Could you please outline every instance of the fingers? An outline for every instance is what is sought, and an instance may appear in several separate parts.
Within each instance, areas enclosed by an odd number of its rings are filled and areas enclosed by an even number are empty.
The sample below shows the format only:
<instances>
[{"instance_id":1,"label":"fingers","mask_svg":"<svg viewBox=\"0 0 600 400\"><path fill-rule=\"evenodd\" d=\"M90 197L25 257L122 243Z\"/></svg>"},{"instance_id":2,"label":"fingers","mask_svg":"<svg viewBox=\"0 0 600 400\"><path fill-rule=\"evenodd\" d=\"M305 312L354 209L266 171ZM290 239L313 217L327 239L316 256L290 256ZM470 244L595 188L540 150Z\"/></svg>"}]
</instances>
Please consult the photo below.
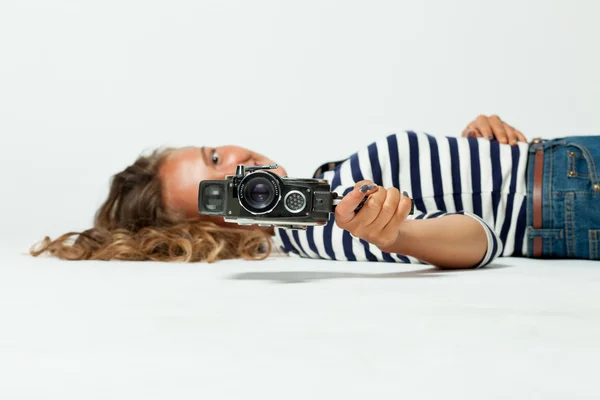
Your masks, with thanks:
<instances>
[{"instance_id":1,"label":"fingers","mask_svg":"<svg viewBox=\"0 0 600 400\"><path fill-rule=\"evenodd\" d=\"M365 240L381 249L395 244L399 233L398 228L407 217L412 209L412 201L407 194L401 195L398 189L394 187L387 189L380 187L370 189L369 180L358 183L352 192L348 193L336 208L336 224L341 228L349 232L354 236ZM365 195L369 196L362 209L358 212L354 212L356 206ZM364 193L359 190L363 189Z\"/></svg>"},{"instance_id":2,"label":"fingers","mask_svg":"<svg viewBox=\"0 0 600 400\"><path fill-rule=\"evenodd\" d=\"M411 210L412 206L412 200L407 195L403 194L400 200L393 216L385 227L381 230L381 237L386 238L393 238L397 237L400 226L407 218ZM386 247L394 244L395 240L389 243L383 243L380 247L381 251L386 251Z\"/></svg>"},{"instance_id":3,"label":"fingers","mask_svg":"<svg viewBox=\"0 0 600 400\"><path fill-rule=\"evenodd\" d=\"M372 232L380 232L390 221L394 217L401 199L401 195L398 189L394 187L386 189L380 188L387 192L385 199L378 213L370 223L364 226L368 229ZM367 202L371 201L372 197ZM370 216L364 218L370 218Z\"/></svg>"},{"instance_id":4,"label":"fingers","mask_svg":"<svg viewBox=\"0 0 600 400\"><path fill-rule=\"evenodd\" d=\"M512 145L516 145L518 141L522 142L527 143L527 139L524 134L510 125L506 123L504 123L507 133L508 138L509 136L509 143Z\"/></svg>"},{"instance_id":5,"label":"fingers","mask_svg":"<svg viewBox=\"0 0 600 400\"><path fill-rule=\"evenodd\" d=\"M487 117L480 115L476 120L475 122L477 127L483 138L487 138L488 140L492 140L493 136L492 129Z\"/></svg>"},{"instance_id":6,"label":"fingers","mask_svg":"<svg viewBox=\"0 0 600 400\"><path fill-rule=\"evenodd\" d=\"M336 207L335 214L336 223L342 228L353 220L357 214L354 211L364 197L369 195L378 191L377 186L371 181L361 181L355 185L355 189L348 193Z\"/></svg>"},{"instance_id":7,"label":"fingers","mask_svg":"<svg viewBox=\"0 0 600 400\"><path fill-rule=\"evenodd\" d=\"M523 142L526 143L528 142L527 139L523 133L518 130L515 129L516 135L517 133L518 140Z\"/></svg>"},{"instance_id":8,"label":"fingers","mask_svg":"<svg viewBox=\"0 0 600 400\"><path fill-rule=\"evenodd\" d=\"M477 127L474 123L473 123L466 127L462 134L463 137L468 137L475 138L482 137L481 133Z\"/></svg>"},{"instance_id":9,"label":"fingers","mask_svg":"<svg viewBox=\"0 0 600 400\"><path fill-rule=\"evenodd\" d=\"M465 129L462 134L463 137L469 137L484 138L490 140L494 140L494 137L499 143L515 145L520 141L527 143L527 139L523 133L503 121L496 115L488 117L484 115L480 115L470 124Z\"/></svg>"},{"instance_id":10,"label":"fingers","mask_svg":"<svg viewBox=\"0 0 600 400\"><path fill-rule=\"evenodd\" d=\"M514 145L512 146L516 145L519 139L517 135L516 130L511 126L507 124L503 124L505 125L506 134L508 139L509 144Z\"/></svg>"},{"instance_id":11,"label":"fingers","mask_svg":"<svg viewBox=\"0 0 600 400\"><path fill-rule=\"evenodd\" d=\"M354 218L346 224L346 228L359 236L362 229L367 227L377 219L385 203L387 195L387 190L382 187L377 187L377 190L370 194L368 199L360 211L356 213Z\"/></svg>"},{"instance_id":12,"label":"fingers","mask_svg":"<svg viewBox=\"0 0 600 400\"><path fill-rule=\"evenodd\" d=\"M498 116L494 115L489 118L489 123L491 127L494 137L501 143L505 144L509 143L509 139L506 132L505 125L502 121Z\"/></svg>"}]
</instances>

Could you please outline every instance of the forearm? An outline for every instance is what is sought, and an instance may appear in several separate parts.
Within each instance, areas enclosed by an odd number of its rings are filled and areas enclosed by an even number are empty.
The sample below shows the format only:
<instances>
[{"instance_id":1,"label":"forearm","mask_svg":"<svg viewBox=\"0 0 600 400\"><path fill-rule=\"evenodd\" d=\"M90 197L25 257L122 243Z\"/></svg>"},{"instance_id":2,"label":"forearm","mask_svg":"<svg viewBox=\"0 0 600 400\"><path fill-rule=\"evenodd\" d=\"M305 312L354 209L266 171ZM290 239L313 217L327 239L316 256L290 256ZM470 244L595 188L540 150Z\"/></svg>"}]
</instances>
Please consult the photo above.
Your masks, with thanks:
<instances>
[{"instance_id":1,"label":"forearm","mask_svg":"<svg viewBox=\"0 0 600 400\"><path fill-rule=\"evenodd\" d=\"M481 262L487 252L487 241L486 232L479 222L469 216L456 214L438 218L428 219L407 220L400 227L398 238L394 244L382 250L386 252L408 255L433 265L444 268L472 268Z\"/></svg>"}]
</instances>

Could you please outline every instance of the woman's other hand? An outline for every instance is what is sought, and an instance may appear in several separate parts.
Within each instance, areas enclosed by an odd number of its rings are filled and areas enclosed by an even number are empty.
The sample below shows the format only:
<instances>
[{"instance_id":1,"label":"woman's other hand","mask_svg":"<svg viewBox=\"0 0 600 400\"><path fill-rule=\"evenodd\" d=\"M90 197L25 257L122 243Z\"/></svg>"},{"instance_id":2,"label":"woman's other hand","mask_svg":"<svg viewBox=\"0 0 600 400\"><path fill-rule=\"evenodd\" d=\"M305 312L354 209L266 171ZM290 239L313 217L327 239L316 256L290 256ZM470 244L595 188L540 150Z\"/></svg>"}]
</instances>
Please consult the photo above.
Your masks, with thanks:
<instances>
[{"instance_id":1,"label":"woman's other hand","mask_svg":"<svg viewBox=\"0 0 600 400\"><path fill-rule=\"evenodd\" d=\"M336 223L340 228L348 231L354 236L362 239L376 246L382 251L393 246L397 241L400 225L405 221L411 210L412 202L406 193L402 195L396 187L387 189L378 186L369 181L361 181L355 185L355 189L348 193L336 207L335 214ZM354 211L364 197L370 196L358 213Z\"/></svg>"},{"instance_id":2,"label":"woman's other hand","mask_svg":"<svg viewBox=\"0 0 600 400\"><path fill-rule=\"evenodd\" d=\"M518 141L527 143L527 139L520 131L503 121L496 115L488 117L483 115L480 115L464 129L462 136L465 137L478 137L490 140L497 139L500 143L507 144L516 145Z\"/></svg>"}]
</instances>

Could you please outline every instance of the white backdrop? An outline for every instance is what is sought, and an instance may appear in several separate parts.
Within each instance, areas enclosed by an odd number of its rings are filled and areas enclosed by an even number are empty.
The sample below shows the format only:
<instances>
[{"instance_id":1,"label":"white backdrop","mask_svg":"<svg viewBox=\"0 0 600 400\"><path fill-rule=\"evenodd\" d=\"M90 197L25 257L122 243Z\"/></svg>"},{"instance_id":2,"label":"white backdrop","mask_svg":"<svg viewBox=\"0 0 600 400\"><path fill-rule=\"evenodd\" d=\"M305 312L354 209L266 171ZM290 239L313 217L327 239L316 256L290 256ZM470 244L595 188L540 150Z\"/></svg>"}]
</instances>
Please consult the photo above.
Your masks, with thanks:
<instances>
[{"instance_id":1,"label":"white backdrop","mask_svg":"<svg viewBox=\"0 0 600 400\"><path fill-rule=\"evenodd\" d=\"M241 144L262 151L286 166L290 175L308 175L323 161L343 157L381 135L404 129L424 130L437 135L457 135L478 113L496 113L519 128L529 137L598 133L600 104L599 4L596 0L408 1L272 1L176 0L172 1L110 0L99 2L32 0L1 0L0 5L0 99L2 243L17 241L19 252L42 235L87 228L108 187L109 177L133 161L140 152L161 145Z\"/></svg>"}]
</instances>

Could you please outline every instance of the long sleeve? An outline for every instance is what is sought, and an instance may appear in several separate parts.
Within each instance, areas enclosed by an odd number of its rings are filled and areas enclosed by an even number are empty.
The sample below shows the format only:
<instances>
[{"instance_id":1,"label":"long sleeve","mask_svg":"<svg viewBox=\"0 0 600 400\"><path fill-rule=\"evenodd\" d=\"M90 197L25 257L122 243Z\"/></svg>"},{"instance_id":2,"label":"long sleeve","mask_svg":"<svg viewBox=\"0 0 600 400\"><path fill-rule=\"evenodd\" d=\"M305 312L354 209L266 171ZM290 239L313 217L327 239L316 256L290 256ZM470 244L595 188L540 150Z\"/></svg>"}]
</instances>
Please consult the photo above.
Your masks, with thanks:
<instances>
[{"instance_id":1,"label":"long sleeve","mask_svg":"<svg viewBox=\"0 0 600 400\"><path fill-rule=\"evenodd\" d=\"M410 263L424 263L423 261L401 254L393 254L383 252L373 245L353 236L348 232L341 229L336 225L333 214L326 226L310 227L305 231L288 231L281 229L276 229L276 241L284 252L294 254L301 257L351 261L368 261ZM475 215L467 212L444 213L446 212L439 212L423 213L412 217L409 219L426 219L439 218L450 215L461 214L473 218L480 223L485 232L487 241L487 249L484 257L475 268L479 268L488 265L502 253L502 244L498 236L482 219Z\"/></svg>"},{"instance_id":2,"label":"long sleeve","mask_svg":"<svg viewBox=\"0 0 600 400\"><path fill-rule=\"evenodd\" d=\"M527 146L523 144L516 146L504 145L482 139L446 137L435 137L428 134L408 131L389 135L368 145L341 162L325 164L314 177L329 181L333 191L343 195L350 191L358 181L371 180L384 188L394 187L407 192L414 201L416 215L409 218L437 218L454 214L463 214L477 220L485 230L488 247L484 258L477 267L486 266L499 256L519 254L524 241L526 222L526 174ZM285 251L305 257L339 260L420 263L417 259L400 254L382 253L376 246L352 237L349 233L338 228L332 214L327 226L310 227L305 231L283 231L276 228L275 244Z\"/></svg>"}]
</instances>

